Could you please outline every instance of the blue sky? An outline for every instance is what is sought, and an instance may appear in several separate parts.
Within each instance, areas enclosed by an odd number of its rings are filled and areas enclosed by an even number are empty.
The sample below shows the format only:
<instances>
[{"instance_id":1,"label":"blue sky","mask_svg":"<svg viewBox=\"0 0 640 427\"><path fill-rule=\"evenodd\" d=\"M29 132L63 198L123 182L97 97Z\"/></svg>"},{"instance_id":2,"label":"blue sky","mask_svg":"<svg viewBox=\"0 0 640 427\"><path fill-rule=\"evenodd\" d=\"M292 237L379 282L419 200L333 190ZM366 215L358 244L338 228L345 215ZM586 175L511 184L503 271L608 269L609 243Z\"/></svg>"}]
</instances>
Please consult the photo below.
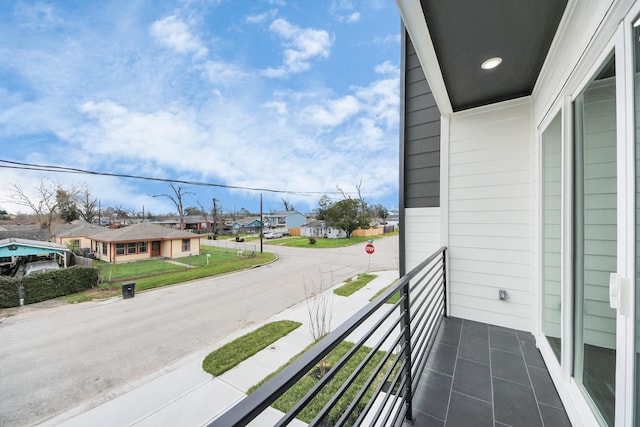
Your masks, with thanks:
<instances>
[{"instance_id":1,"label":"blue sky","mask_svg":"<svg viewBox=\"0 0 640 427\"><path fill-rule=\"evenodd\" d=\"M352 1L224 0L196 0L10 1L0 3L0 160L69 167L94 171L293 192L281 193L262 192L264 211L282 210L284 197L303 213L313 210L322 194L335 192L337 187L351 193L359 182L366 201L397 208L400 39L400 19L394 2L387 0ZM120 206L131 210L164 213L176 210L168 199L151 196L170 192L168 184L113 177L59 174L0 168L0 206L12 212L28 210L10 203L12 183L30 192L42 178L69 186L86 183L103 206ZM260 192L182 185L195 194L186 196L184 205L211 207L211 198L218 198L224 210L258 210Z\"/></svg>"}]
</instances>

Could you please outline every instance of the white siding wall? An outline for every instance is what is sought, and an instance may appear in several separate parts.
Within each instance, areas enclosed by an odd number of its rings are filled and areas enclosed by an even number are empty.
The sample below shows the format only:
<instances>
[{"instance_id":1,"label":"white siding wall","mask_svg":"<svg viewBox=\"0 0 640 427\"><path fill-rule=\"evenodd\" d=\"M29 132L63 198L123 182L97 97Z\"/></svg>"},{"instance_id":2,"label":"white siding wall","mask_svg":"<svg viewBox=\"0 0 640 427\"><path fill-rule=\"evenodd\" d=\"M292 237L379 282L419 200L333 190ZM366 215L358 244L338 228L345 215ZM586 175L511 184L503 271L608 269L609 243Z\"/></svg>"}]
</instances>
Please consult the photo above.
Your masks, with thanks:
<instances>
[{"instance_id":1,"label":"white siding wall","mask_svg":"<svg viewBox=\"0 0 640 427\"><path fill-rule=\"evenodd\" d=\"M426 208L405 208L405 237L406 269L407 273L434 252L441 247L440 238L440 207L430 207Z\"/></svg>"},{"instance_id":2,"label":"white siding wall","mask_svg":"<svg viewBox=\"0 0 640 427\"><path fill-rule=\"evenodd\" d=\"M463 318L531 331L532 301L532 284L531 221L532 217L531 146L531 103L527 99L504 103L451 116L449 147L449 275L451 315ZM499 289L506 289L509 296L507 301L498 301Z\"/></svg>"}]
</instances>

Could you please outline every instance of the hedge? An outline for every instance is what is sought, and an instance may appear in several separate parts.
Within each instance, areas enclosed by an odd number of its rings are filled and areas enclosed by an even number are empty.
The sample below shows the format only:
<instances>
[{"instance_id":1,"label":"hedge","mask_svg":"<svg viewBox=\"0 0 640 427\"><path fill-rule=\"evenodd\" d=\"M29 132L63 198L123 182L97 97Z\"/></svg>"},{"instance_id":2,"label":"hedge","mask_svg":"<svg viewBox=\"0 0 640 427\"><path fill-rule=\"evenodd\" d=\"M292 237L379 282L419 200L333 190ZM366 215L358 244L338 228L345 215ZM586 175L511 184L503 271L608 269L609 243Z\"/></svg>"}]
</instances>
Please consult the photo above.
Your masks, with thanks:
<instances>
[{"instance_id":1,"label":"hedge","mask_svg":"<svg viewBox=\"0 0 640 427\"><path fill-rule=\"evenodd\" d=\"M98 274L95 268L75 266L70 268L34 274L23 278L22 282L25 294L24 303L29 304L55 298L69 294L79 292L97 285L98 279ZM0 307L10 307L19 305L19 301L17 295L20 280L0 277Z\"/></svg>"},{"instance_id":2,"label":"hedge","mask_svg":"<svg viewBox=\"0 0 640 427\"><path fill-rule=\"evenodd\" d=\"M0 276L0 308L14 307L19 305L18 292L18 288L21 280L6 276Z\"/></svg>"}]
</instances>

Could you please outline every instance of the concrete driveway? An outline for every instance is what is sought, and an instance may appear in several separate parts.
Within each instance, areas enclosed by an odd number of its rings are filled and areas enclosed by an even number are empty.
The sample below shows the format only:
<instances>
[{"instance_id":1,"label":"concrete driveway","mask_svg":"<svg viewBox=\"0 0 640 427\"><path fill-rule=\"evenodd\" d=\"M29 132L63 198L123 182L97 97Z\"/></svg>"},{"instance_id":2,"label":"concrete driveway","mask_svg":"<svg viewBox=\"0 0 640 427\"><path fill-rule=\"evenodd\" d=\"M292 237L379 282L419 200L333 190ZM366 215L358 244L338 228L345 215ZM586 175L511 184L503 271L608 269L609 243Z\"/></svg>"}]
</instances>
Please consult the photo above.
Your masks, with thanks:
<instances>
[{"instance_id":1,"label":"concrete driveway","mask_svg":"<svg viewBox=\"0 0 640 427\"><path fill-rule=\"evenodd\" d=\"M331 285L369 269L369 257L364 250L364 244L334 249L295 249L264 244L265 251L278 253L279 261L255 269L163 288L138 294L132 299L118 299L38 309L26 307L0 324L0 426L32 425L45 420L90 398L97 403L113 398L113 392L127 384L155 372L189 354L206 348L233 332L262 321L305 299L304 284L321 280ZM389 237L376 241L376 252L371 257L371 270L398 269L398 237ZM204 244L225 244L221 242L203 240Z\"/></svg>"}]
</instances>

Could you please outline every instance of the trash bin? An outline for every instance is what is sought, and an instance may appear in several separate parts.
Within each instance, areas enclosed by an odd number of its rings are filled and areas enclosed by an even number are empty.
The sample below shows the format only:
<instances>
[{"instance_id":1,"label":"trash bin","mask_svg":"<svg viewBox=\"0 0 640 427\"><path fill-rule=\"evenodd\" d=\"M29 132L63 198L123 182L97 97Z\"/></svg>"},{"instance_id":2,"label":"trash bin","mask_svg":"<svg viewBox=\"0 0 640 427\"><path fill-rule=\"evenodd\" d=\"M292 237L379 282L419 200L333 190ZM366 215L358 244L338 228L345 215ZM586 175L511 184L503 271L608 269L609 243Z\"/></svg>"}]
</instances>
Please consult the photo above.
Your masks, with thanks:
<instances>
[{"instance_id":1,"label":"trash bin","mask_svg":"<svg viewBox=\"0 0 640 427\"><path fill-rule=\"evenodd\" d=\"M135 296L135 284L136 283L132 282L130 283L126 283L122 285L122 291L123 299L132 298Z\"/></svg>"}]
</instances>

